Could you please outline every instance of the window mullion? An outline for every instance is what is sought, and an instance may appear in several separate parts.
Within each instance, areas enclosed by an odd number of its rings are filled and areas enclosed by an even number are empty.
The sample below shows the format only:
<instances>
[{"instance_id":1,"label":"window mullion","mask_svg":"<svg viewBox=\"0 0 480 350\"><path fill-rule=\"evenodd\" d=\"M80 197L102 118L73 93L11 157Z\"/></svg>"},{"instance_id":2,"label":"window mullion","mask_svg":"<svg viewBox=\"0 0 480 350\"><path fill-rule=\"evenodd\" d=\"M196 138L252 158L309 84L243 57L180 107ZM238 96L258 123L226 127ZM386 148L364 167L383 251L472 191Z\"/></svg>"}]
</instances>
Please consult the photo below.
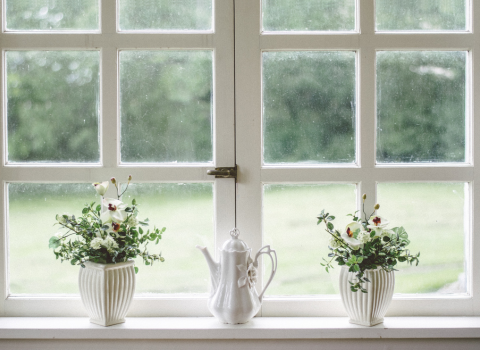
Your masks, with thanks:
<instances>
[{"instance_id":1,"label":"window mullion","mask_svg":"<svg viewBox=\"0 0 480 350\"><path fill-rule=\"evenodd\" d=\"M470 237L470 249L466 257L471 256L471 269L469 277L471 278L471 289L474 305L473 307L475 315L480 315L480 254L477 253L480 251L480 238L478 230L478 222L480 222L480 172L475 171L473 185L470 187L473 194L472 204L470 209L472 213L471 217L470 228L471 232ZM475 41L470 57L472 61L471 76L471 87L470 96L470 101L467 101L470 105L469 111L472 117L473 130L472 143L473 163L478 166L480 163L480 132L480 109L477 103L476 106L473 101L478 100L477 96L480 90L480 54L480 41ZM472 22L472 31L480 30L480 4L476 1L471 0L472 12L470 17Z\"/></svg>"},{"instance_id":2,"label":"window mullion","mask_svg":"<svg viewBox=\"0 0 480 350\"><path fill-rule=\"evenodd\" d=\"M374 207L376 200L375 159L376 155L375 149L376 111L375 92L376 88L375 71L375 47L369 46L361 47L357 54L357 101L358 105L357 112L357 160L362 169L359 186L357 188L357 209L361 211L362 199L362 194L367 194L366 207L369 208ZM374 18L374 0L361 1L361 6L357 7L360 19L360 31L361 43L363 37L373 37L375 23Z\"/></svg>"}]
</instances>

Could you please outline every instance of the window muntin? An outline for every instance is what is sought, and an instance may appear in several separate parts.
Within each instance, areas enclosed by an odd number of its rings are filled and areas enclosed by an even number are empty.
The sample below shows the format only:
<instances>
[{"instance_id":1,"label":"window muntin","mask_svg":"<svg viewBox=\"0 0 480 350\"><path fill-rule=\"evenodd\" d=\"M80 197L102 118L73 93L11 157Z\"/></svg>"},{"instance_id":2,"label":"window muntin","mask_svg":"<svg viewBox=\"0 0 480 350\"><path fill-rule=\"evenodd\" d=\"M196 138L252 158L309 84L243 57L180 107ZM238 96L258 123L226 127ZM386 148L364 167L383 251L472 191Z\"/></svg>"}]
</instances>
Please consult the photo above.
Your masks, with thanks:
<instances>
[{"instance_id":1,"label":"window muntin","mask_svg":"<svg viewBox=\"0 0 480 350\"><path fill-rule=\"evenodd\" d=\"M90 31L99 30L99 0L58 0L54 1L46 0L6 0L6 29L13 31Z\"/></svg>"},{"instance_id":2,"label":"window muntin","mask_svg":"<svg viewBox=\"0 0 480 350\"><path fill-rule=\"evenodd\" d=\"M8 163L99 163L100 159L99 141L100 55L98 51L80 51L7 51L5 55L6 60L8 149Z\"/></svg>"}]
</instances>

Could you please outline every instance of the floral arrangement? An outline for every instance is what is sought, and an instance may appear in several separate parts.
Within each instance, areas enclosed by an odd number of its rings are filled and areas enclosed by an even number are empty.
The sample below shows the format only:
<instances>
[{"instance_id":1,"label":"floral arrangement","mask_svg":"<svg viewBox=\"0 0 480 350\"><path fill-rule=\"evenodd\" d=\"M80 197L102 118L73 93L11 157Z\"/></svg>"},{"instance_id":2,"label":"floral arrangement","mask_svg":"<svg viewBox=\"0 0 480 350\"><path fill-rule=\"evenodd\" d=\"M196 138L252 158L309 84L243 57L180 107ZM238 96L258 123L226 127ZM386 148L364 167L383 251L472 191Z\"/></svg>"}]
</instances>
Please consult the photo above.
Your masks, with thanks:
<instances>
[{"instance_id":1,"label":"floral arrangement","mask_svg":"<svg viewBox=\"0 0 480 350\"><path fill-rule=\"evenodd\" d=\"M119 200L126 191L132 179L130 175L125 189L121 194L115 178L109 180L116 186L117 199L103 197L109 188L109 181L93 184L97 192L102 198L102 204L95 205L95 202L85 204L80 217L66 214L56 216L57 224L64 229L49 239L49 248L53 248L56 258L62 261L70 261L72 265L78 265L85 267L84 263L88 261L105 264L123 262L141 256L146 265L152 265L154 261L165 261L161 254L149 254L146 248L151 241L158 244L166 228L159 229L155 227L152 231L143 229L142 226L148 226L148 219L141 221L137 219L138 211L136 200L132 200L131 207ZM138 273L138 267L135 267L135 272Z\"/></svg>"},{"instance_id":2,"label":"floral arrangement","mask_svg":"<svg viewBox=\"0 0 480 350\"><path fill-rule=\"evenodd\" d=\"M407 262L411 265L415 262L418 266L420 253L413 255L405 247L410 244L407 233L403 227L387 228L389 222L382 217L375 214L381 205L376 204L371 215L367 216L365 212L365 203L366 197L364 193L362 209L365 218L363 219L355 213L347 215L353 217L353 221L347 225L343 233L336 230L332 222L336 218L323 210L317 217L317 225L323 222L326 224L326 230L331 236L329 244L330 252L327 257L332 258L328 261L323 258L324 263L320 264L325 267L327 273L332 267L332 261L336 261L341 266L345 265L349 267L349 272L357 273L355 281L349 281L351 290L355 293L359 290L366 293L363 283L370 282L364 275L366 270L373 270L379 267L388 272L396 271L395 267L398 262Z\"/></svg>"}]
</instances>

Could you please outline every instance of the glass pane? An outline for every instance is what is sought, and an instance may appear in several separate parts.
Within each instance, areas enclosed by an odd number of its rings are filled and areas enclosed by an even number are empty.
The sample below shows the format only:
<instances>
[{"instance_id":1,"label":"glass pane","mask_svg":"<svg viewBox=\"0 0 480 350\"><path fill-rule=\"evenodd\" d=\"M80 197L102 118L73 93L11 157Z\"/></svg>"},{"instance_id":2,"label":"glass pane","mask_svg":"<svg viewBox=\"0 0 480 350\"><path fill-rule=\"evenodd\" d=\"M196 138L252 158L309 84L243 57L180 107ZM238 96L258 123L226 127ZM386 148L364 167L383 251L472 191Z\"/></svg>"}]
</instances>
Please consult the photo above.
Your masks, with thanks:
<instances>
[{"instance_id":1,"label":"glass pane","mask_svg":"<svg viewBox=\"0 0 480 350\"><path fill-rule=\"evenodd\" d=\"M119 23L121 30L211 30L213 13L212 8L212 0L178 0L174 1L170 0L119 0L119 7L120 14Z\"/></svg>"},{"instance_id":2,"label":"glass pane","mask_svg":"<svg viewBox=\"0 0 480 350\"><path fill-rule=\"evenodd\" d=\"M355 30L355 0L262 0L262 7L263 31L351 31Z\"/></svg>"},{"instance_id":3,"label":"glass pane","mask_svg":"<svg viewBox=\"0 0 480 350\"><path fill-rule=\"evenodd\" d=\"M296 51L292 52L284 51L280 52L263 52L263 127L264 163L302 163L306 164L325 163L351 163L355 161L355 52Z\"/></svg>"},{"instance_id":4,"label":"glass pane","mask_svg":"<svg viewBox=\"0 0 480 350\"><path fill-rule=\"evenodd\" d=\"M99 7L98 0L6 0L6 30L56 31L61 30L99 30Z\"/></svg>"},{"instance_id":5,"label":"glass pane","mask_svg":"<svg viewBox=\"0 0 480 350\"><path fill-rule=\"evenodd\" d=\"M441 162L465 162L466 134L465 126L466 112L465 106L466 96L465 80L466 52L437 52L433 51L413 52L390 52L384 51L377 54L377 161L382 163Z\"/></svg>"},{"instance_id":6,"label":"glass pane","mask_svg":"<svg viewBox=\"0 0 480 350\"><path fill-rule=\"evenodd\" d=\"M10 294L78 293L78 266L73 266L68 262L61 263L60 260L56 260L52 250L48 248L49 239L59 230L58 226L54 226L56 214L79 215L85 203L94 201L100 204L100 198L91 184L44 184L12 183L8 185L9 199L8 224L9 274Z\"/></svg>"},{"instance_id":7,"label":"glass pane","mask_svg":"<svg viewBox=\"0 0 480 350\"><path fill-rule=\"evenodd\" d=\"M99 51L7 51L6 55L7 65L7 103L8 137L8 162L99 162Z\"/></svg>"},{"instance_id":8,"label":"glass pane","mask_svg":"<svg viewBox=\"0 0 480 350\"><path fill-rule=\"evenodd\" d=\"M466 0L376 0L376 26L377 30L419 31L443 31L466 30L466 17L467 7Z\"/></svg>"},{"instance_id":9,"label":"glass pane","mask_svg":"<svg viewBox=\"0 0 480 350\"><path fill-rule=\"evenodd\" d=\"M156 264L152 267L143 265L141 259L137 259L136 266L140 267L137 276L136 293L152 292L159 293L208 293L210 277L208 267L201 252L196 249L196 245L207 246L213 255L214 252L214 224L213 201L213 185L209 183L163 184L132 184L122 199L129 204L133 198L139 203L139 219L150 218L150 227L167 227L163 237L158 246L153 245L149 246L149 251L157 253L161 251L166 262Z\"/></svg>"},{"instance_id":10,"label":"glass pane","mask_svg":"<svg viewBox=\"0 0 480 350\"><path fill-rule=\"evenodd\" d=\"M379 183L378 188L378 202L381 207L377 213L390 221L389 227L396 227L403 226L407 232L411 243L407 248L413 253L421 252L419 266L411 266L402 262L398 267L399 272L396 272L395 293L430 293L441 294L466 293L465 248L465 237L468 208L465 200L468 196L468 185L463 183Z\"/></svg>"},{"instance_id":11,"label":"glass pane","mask_svg":"<svg viewBox=\"0 0 480 350\"><path fill-rule=\"evenodd\" d=\"M306 185L286 184L264 185L263 217L264 233L263 245L270 244L271 248L276 250L279 257L277 272L265 294L272 295L296 295L319 294L333 294L338 293L338 281L340 268L336 268L327 273L321 265L322 257L326 258L329 253L328 244L330 235L321 227L316 225L316 216L324 209L336 216L335 225L339 227L345 227L352 219L346 215L356 212L356 186L352 184L324 184ZM267 258L267 267L264 272L265 279L269 278L269 263Z\"/></svg>"},{"instance_id":12,"label":"glass pane","mask_svg":"<svg viewBox=\"0 0 480 350\"><path fill-rule=\"evenodd\" d=\"M120 56L121 128L121 159L125 162L170 162L189 163L211 162L213 157L212 125L213 105L212 51L121 51Z\"/></svg>"}]
</instances>

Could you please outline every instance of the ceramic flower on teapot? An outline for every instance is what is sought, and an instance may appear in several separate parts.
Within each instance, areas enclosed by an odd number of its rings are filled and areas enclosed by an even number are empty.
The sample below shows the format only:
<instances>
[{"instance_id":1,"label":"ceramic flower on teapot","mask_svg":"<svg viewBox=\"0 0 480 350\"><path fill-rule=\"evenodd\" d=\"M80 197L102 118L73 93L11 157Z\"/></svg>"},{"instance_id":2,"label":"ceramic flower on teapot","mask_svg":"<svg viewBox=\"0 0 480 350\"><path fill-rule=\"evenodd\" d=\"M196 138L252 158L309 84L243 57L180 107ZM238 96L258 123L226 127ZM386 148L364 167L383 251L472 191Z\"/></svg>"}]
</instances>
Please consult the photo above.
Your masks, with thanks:
<instances>
[{"instance_id":1,"label":"ceramic flower on teapot","mask_svg":"<svg viewBox=\"0 0 480 350\"><path fill-rule=\"evenodd\" d=\"M387 272L396 271L397 262L406 262L418 265L420 253L413 255L406 248L410 243L407 233L403 227L387 228L389 222L375 212L381 207L377 203L371 215L367 216L364 207L366 197L364 193L363 198L363 207L364 219L356 213L348 215L353 217L353 221L347 225L343 231L336 230L333 223L334 217L324 210L317 217L317 225L323 222L326 226L326 230L330 235L329 248L331 252L328 255L331 259L321 264L328 273L333 261L337 262L339 266L347 266L349 271L355 273L357 278L353 281L349 281L351 290L355 292L359 290L365 293L364 283L370 282L365 276L365 271L380 268Z\"/></svg>"},{"instance_id":2,"label":"ceramic flower on teapot","mask_svg":"<svg viewBox=\"0 0 480 350\"><path fill-rule=\"evenodd\" d=\"M248 322L260 309L265 291L274 277L277 266L277 259L275 250L271 249L269 245L262 247L256 254L254 260L250 256L251 250L246 243L238 238L240 232L236 228L230 231L231 239L225 242L220 252L220 262L215 262L208 251L206 247L197 246L205 256L210 270L211 280L211 293L208 303L208 307L211 313L223 323L236 324ZM260 294L257 293L255 286L257 279L258 258L263 254L267 254L271 258L272 264L271 276Z\"/></svg>"}]
</instances>

